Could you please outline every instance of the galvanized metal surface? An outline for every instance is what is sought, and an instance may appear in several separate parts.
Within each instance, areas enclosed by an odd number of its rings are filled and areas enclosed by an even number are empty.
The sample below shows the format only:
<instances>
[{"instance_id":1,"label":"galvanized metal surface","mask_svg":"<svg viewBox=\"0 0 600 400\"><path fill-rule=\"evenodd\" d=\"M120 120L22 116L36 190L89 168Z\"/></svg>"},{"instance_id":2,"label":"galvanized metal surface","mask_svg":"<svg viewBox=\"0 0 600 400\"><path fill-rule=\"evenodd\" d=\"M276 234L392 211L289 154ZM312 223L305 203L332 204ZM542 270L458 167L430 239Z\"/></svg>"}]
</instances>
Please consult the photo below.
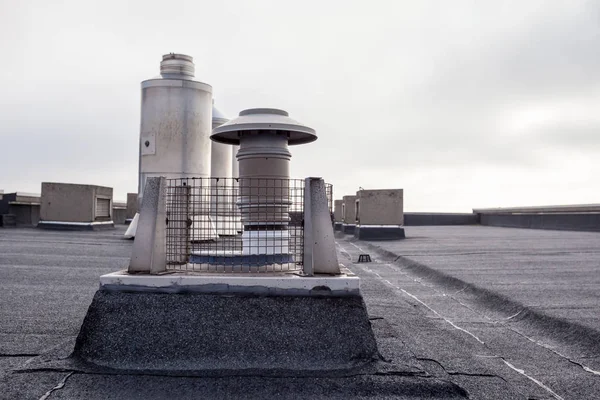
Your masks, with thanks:
<instances>
[{"instance_id":1,"label":"galvanized metal surface","mask_svg":"<svg viewBox=\"0 0 600 400\"><path fill-rule=\"evenodd\" d=\"M233 155L231 146L226 144L211 141L211 177L215 177L232 178L232 170L233 164L232 159ZM212 112L212 127L213 129L227 122L228 118L213 105Z\"/></svg>"},{"instance_id":2,"label":"galvanized metal surface","mask_svg":"<svg viewBox=\"0 0 600 400\"><path fill-rule=\"evenodd\" d=\"M210 135L212 124L212 89L210 85L193 80L194 68L191 57L178 54L164 55L161 65L161 77L142 82L142 95L140 141L140 171L138 193L142 196L146 179L150 177L163 176L169 178L192 176L206 177L210 175L211 167L211 146Z\"/></svg>"},{"instance_id":3,"label":"galvanized metal surface","mask_svg":"<svg viewBox=\"0 0 600 400\"><path fill-rule=\"evenodd\" d=\"M284 132L290 145L309 143L315 141L317 138L315 130L289 117L287 112L283 110L267 108L256 108L241 111L238 117L228 122L213 130L212 139L218 142L232 144L240 144L240 137L239 132L262 131L275 131Z\"/></svg>"},{"instance_id":4,"label":"galvanized metal surface","mask_svg":"<svg viewBox=\"0 0 600 400\"><path fill-rule=\"evenodd\" d=\"M239 167L239 198L236 203L240 211L240 220L243 225L241 260L229 260L233 265L237 263L264 266L260 264L287 264L297 268L301 264L302 250L297 251L294 243L297 236L290 228L290 208L294 202L294 197L302 197L301 192L294 189L304 190L302 186L289 179L291 154L288 149L288 141L297 140L310 141L316 139L313 130L290 119L285 111L274 109L249 109L241 112L239 117L214 129L211 139L216 142L241 145L236 155Z\"/></svg>"},{"instance_id":5,"label":"galvanized metal surface","mask_svg":"<svg viewBox=\"0 0 600 400\"><path fill-rule=\"evenodd\" d=\"M231 150L232 152L232 177L234 178L238 178L239 176L239 163L237 159L237 152L239 151L239 147L238 145L234 145Z\"/></svg>"},{"instance_id":6,"label":"galvanized metal surface","mask_svg":"<svg viewBox=\"0 0 600 400\"><path fill-rule=\"evenodd\" d=\"M165 78L174 77L180 79L192 79L195 74L195 66L193 62L193 57L182 54L170 53L163 56L160 67L161 76Z\"/></svg>"}]
</instances>

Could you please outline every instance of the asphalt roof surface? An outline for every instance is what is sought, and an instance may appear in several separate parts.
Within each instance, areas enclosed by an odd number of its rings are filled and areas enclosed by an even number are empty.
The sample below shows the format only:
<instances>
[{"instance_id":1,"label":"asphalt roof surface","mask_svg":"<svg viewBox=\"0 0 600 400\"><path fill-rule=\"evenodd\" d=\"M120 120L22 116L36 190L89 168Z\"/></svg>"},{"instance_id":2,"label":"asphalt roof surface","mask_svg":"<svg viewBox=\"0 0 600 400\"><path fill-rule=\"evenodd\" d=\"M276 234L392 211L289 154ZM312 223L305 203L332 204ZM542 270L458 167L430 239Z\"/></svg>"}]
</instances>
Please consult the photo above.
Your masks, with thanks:
<instances>
[{"instance_id":1,"label":"asphalt roof surface","mask_svg":"<svg viewBox=\"0 0 600 400\"><path fill-rule=\"evenodd\" d=\"M242 398L374 398L589 399L600 398L600 320L600 234L466 226L444 227L406 227L406 241L371 243L356 241L347 236L338 239L339 260L362 278L361 288L382 357L390 366L389 372L337 377L252 376L194 377L86 373L40 367L44 360L68 355L98 284L98 276L127 267L132 242L121 239L124 229L96 232L59 232L30 229L0 229L0 399L81 399ZM360 253L370 253L372 263L355 263Z\"/></svg>"}]
</instances>

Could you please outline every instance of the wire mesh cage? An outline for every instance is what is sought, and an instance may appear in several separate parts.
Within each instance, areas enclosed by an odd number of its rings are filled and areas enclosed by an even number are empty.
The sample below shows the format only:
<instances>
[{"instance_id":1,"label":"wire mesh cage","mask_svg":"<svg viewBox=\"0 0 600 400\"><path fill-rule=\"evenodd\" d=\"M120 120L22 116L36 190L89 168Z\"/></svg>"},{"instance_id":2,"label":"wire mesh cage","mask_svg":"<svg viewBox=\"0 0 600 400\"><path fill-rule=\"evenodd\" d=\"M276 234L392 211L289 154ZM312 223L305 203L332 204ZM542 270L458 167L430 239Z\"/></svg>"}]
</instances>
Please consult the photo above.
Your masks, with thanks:
<instances>
[{"instance_id":1,"label":"wire mesh cage","mask_svg":"<svg viewBox=\"0 0 600 400\"><path fill-rule=\"evenodd\" d=\"M167 238L167 269L206 272L283 272L300 270L303 264L304 248L304 179L248 178L180 178L167 180L166 208L167 214L166 226ZM329 209L332 214L333 185L326 184Z\"/></svg>"}]
</instances>

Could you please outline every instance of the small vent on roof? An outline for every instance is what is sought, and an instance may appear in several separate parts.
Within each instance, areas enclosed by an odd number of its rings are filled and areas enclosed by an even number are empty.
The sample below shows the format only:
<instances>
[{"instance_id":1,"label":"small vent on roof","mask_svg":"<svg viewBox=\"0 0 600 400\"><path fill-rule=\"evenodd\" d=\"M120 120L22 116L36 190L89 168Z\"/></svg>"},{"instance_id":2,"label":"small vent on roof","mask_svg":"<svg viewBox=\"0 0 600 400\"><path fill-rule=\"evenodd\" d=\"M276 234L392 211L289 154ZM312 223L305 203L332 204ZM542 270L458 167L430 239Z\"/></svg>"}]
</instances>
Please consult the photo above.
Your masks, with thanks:
<instances>
[{"instance_id":1,"label":"small vent on roof","mask_svg":"<svg viewBox=\"0 0 600 400\"><path fill-rule=\"evenodd\" d=\"M95 217L96 218L110 218L110 204L111 200L110 199L102 198L96 198Z\"/></svg>"}]
</instances>

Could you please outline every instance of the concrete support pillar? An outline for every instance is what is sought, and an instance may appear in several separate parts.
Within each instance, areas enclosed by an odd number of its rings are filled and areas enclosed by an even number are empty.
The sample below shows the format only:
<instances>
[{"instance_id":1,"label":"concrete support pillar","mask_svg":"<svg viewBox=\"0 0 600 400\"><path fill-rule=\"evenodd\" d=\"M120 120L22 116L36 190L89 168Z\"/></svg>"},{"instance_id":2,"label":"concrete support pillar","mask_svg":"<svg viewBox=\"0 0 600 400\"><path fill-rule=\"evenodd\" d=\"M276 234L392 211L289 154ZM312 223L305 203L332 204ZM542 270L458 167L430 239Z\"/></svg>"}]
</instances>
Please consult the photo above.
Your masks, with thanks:
<instances>
[{"instance_id":1,"label":"concrete support pillar","mask_svg":"<svg viewBox=\"0 0 600 400\"><path fill-rule=\"evenodd\" d=\"M341 231L342 229L343 213L343 200L341 199L337 199L339 200L334 200L334 230L337 231Z\"/></svg>"},{"instance_id":2,"label":"concrete support pillar","mask_svg":"<svg viewBox=\"0 0 600 400\"><path fill-rule=\"evenodd\" d=\"M158 274L166 271L166 179L163 177L151 177L147 179L144 191L144 200L140 212L138 227L133 245L131 259L128 271L130 273L141 273Z\"/></svg>"},{"instance_id":3,"label":"concrete support pillar","mask_svg":"<svg viewBox=\"0 0 600 400\"><path fill-rule=\"evenodd\" d=\"M304 196L305 194L304 207L304 273L308 275L319 274L340 274L340 270L335 247L335 241L324 180L320 178L306 178L305 183Z\"/></svg>"},{"instance_id":4,"label":"concrete support pillar","mask_svg":"<svg viewBox=\"0 0 600 400\"><path fill-rule=\"evenodd\" d=\"M356 223L356 196L350 195L346 196L343 196L342 205L342 230L344 234L354 234Z\"/></svg>"}]
</instances>

